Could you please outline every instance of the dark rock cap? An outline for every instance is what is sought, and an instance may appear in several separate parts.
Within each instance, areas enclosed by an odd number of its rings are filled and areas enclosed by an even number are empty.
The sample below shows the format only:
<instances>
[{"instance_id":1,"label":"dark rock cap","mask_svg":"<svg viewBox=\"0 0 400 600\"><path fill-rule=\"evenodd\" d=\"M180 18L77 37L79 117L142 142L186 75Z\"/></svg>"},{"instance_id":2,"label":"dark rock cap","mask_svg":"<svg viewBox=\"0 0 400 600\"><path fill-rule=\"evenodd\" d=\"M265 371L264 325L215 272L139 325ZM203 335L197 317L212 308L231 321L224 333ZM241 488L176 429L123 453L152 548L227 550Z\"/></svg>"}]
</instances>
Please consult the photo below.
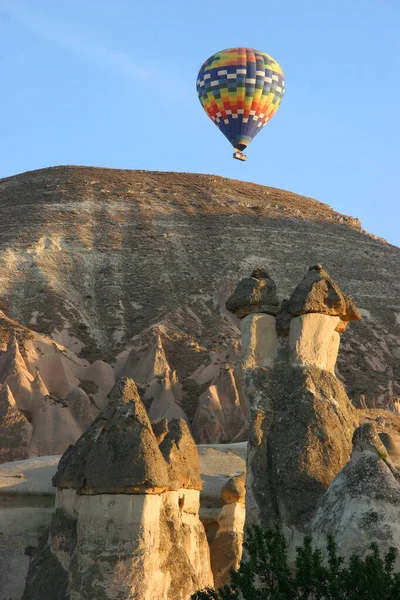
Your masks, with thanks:
<instances>
[{"instance_id":1,"label":"dark rock cap","mask_svg":"<svg viewBox=\"0 0 400 600\"><path fill-rule=\"evenodd\" d=\"M243 502L245 498L246 490L246 473L244 472L237 475L231 477L224 485L221 490L221 496L225 503L229 504L237 502Z\"/></svg>"},{"instance_id":2,"label":"dark rock cap","mask_svg":"<svg viewBox=\"0 0 400 600\"><path fill-rule=\"evenodd\" d=\"M250 314L257 313L262 313L276 315L278 311L279 304L276 295L276 287L274 282L268 275L267 271L262 267L257 267L252 271L252 276L242 279L231 296L226 303L226 309L234 314L240 319Z\"/></svg>"},{"instance_id":3,"label":"dark rock cap","mask_svg":"<svg viewBox=\"0 0 400 600\"><path fill-rule=\"evenodd\" d=\"M139 397L135 383L130 379L124 378L115 385L109 396L110 402L109 406L92 424L76 443L68 448L60 460L58 471L53 479L53 486L61 488L73 488L82 494L105 493L128 493L132 494L157 493L169 488L168 469L159 447L146 411Z\"/></svg>"},{"instance_id":4,"label":"dark rock cap","mask_svg":"<svg viewBox=\"0 0 400 600\"><path fill-rule=\"evenodd\" d=\"M353 301L349 296L345 296L337 284L331 278L326 270L320 264L310 267L306 275L300 283L295 289L286 307L286 311L293 317L308 313L317 313L340 317L341 321L336 330L343 331L349 321L362 319Z\"/></svg>"},{"instance_id":5,"label":"dark rock cap","mask_svg":"<svg viewBox=\"0 0 400 600\"><path fill-rule=\"evenodd\" d=\"M202 490L202 482L200 476L200 464L198 451L185 419L175 418L169 424L169 430L160 445L160 450L168 465L168 470L170 481L171 489L178 489L182 488Z\"/></svg>"},{"instance_id":6,"label":"dark rock cap","mask_svg":"<svg viewBox=\"0 0 400 600\"><path fill-rule=\"evenodd\" d=\"M111 390L108 396L109 400L108 408L111 409L115 406L122 405L132 401L136 402L140 402L140 398L137 387L133 379L125 377L117 381L114 386Z\"/></svg>"}]
</instances>

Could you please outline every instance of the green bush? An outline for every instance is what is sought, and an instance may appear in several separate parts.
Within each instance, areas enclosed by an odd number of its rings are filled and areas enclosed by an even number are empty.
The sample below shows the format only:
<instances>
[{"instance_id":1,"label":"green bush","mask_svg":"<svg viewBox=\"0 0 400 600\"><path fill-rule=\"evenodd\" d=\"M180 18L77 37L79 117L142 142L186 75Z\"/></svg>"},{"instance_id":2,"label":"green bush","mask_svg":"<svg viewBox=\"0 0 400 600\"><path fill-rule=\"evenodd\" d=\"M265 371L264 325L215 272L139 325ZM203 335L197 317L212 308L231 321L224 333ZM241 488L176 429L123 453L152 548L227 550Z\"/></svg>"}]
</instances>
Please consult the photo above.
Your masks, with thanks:
<instances>
[{"instance_id":1,"label":"green bush","mask_svg":"<svg viewBox=\"0 0 400 600\"><path fill-rule=\"evenodd\" d=\"M347 563L338 555L336 544L333 537L328 537L326 553L312 547L312 538L306 537L302 546L297 548L296 568L291 571L288 566L286 541L281 531L277 528L264 531L259 527L253 527L248 530L244 546L246 558L242 562L239 570L231 572L231 583L217 590L210 588L195 593L191 596L191 600L400 600L400 574L394 572L397 550L392 547L382 559L377 544L370 545L370 552L364 559L357 555L352 555Z\"/></svg>"}]
</instances>

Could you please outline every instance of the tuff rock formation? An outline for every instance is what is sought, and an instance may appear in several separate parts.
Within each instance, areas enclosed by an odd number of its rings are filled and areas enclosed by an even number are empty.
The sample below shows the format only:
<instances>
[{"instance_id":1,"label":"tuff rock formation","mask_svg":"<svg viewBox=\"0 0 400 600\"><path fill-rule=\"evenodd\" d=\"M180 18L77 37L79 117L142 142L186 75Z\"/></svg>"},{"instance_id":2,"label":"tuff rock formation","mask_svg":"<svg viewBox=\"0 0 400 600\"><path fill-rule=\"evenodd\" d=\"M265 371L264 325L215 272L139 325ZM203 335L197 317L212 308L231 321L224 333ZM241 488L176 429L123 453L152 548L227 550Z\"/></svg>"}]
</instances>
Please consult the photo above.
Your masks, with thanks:
<instances>
[{"instance_id":1,"label":"tuff rock formation","mask_svg":"<svg viewBox=\"0 0 400 600\"><path fill-rule=\"evenodd\" d=\"M368 528L365 506L371 492L374 525L362 538L361 549L383 529L388 534L384 543L396 542L397 496L400 429L396 423L400 390L399 251L362 231L358 222L338 214L319 202L277 190L205 176L134 172L79 168L55 168L0 181L0 200L4 217L0 227L0 327L0 460L14 460L65 451L53 483L58 486L55 512L37 553L32 548L52 509L31 493L29 483L14 470L0 508L4 593L19 598L9 574L21 560L24 539L32 556L25 599L48 597L71 599L133 597L172 599L212 581L204 530L198 518L199 488L198 455L189 431L198 443L233 442L237 448L249 437L246 509L247 522L282 523L293 548L304 533L336 531L345 552L353 550L345 535L355 522ZM221 482L241 469L227 469L220 456L232 450L199 446L218 476L203 476L202 517L211 550L211 564L217 582L226 582L229 566L238 565L244 516L243 487L237 478L229 482L218 500ZM302 264L312 264L323 259L341 286L333 281L321 264L315 264L290 296ZM130 379L110 392L116 378L134 377L143 403ZM268 267L258 267L234 289L236 280L259 262ZM352 435L359 422L368 422L356 435L350 462ZM386 485L390 495L378 494L379 484ZM360 309L341 290L342 286L353 295ZM18 487L26 492L23 500L14 492ZM356 328L346 326L363 315ZM363 476L364 487L352 477ZM153 575L145 584L144 572ZM71 217L76 225L71 234Z\"/></svg>"},{"instance_id":2,"label":"tuff rock formation","mask_svg":"<svg viewBox=\"0 0 400 600\"><path fill-rule=\"evenodd\" d=\"M334 373L340 334L348 321L361 318L351 299L345 296L321 266L311 268L301 283L294 291L289 301L283 303L281 309L282 316L278 323L273 315L251 314L242 320L251 319L246 331L255 331L254 335L243 335L242 359L244 393L249 404L249 419L250 425L247 464L246 520L247 524L280 522L293 539L305 532L318 503L334 477L350 458L352 436L359 419L342 385ZM261 328L255 319L268 319ZM229 299L226 306L232 306Z\"/></svg>"},{"instance_id":3,"label":"tuff rock formation","mask_svg":"<svg viewBox=\"0 0 400 600\"><path fill-rule=\"evenodd\" d=\"M97 415L107 404L107 395L114 383L114 376L112 368L100 360L91 364L86 360L77 357L75 353L46 336L37 333L10 319L0 309L0 462L6 462L35 456L59 454L76 441Z\"/></svg>"},{"instance_id":4,"label":"tuff rock formation","mask_svg":"<svg viewBox=\"0 0 400 600\"><path fill-rule=\"evenodd\" d=\"M327 533L332 534L336 540L339 552L346 557L355 552L364 556L371 543L376 542L383 555L392 545L400 551L400 473L390 459L380 438L375 424L367 423L358 428L354 433L351 459L333 480L324 496L312 523L312 530L317 542L323 543ZM396 569L400 570L400 557L397 557Z\"/></svg>"},{"instance_id":5,"label":"tuff rock formation","mask_svg":"<svg viewBox=\"0 0 400 600\"><path fill-rule=\"evenodd\" d=\"M233 368L228 366L220 370L219 375L200 397L198 406L192 424L195 439L199 443L217 443L238 442L247 440L248 428L247 411L242 404L239 387L240 383Z\"/></svg>"},{"instance_id":6,"label":"tuff rock formation","mask_svg":"<svg viewBox=\"0 0 400 600\"><path fill-rule=\"evenodd\" d=\"M37 600L47 597L57 600L74 600L132 598L144 600L183 600L192 591L213 583L208 546L203 526L198 517L201 484L197 450L184 420L174 419L166 431L166 422L155 427L155 433L132 380L123 378L112 390L108 408L100 414L79 440L64 453L53 481L57 489L56 509L50 524L49 536L31 562L23 600Z\"/></svg>"},{"instance_id":7,"label":"tuff rock formation","mask_svg":"<svg viewBox=\"0 0 400 600\"><path fill-rule=\"evenodd\" d=\"M215 587L219 587L229 583L231 570L238 570L242 554L242 550L245 516L245 498L246 492L245 483L246 475L244 472L229 479L227 483L221 488L221 495L225 504L221 509L217 517L218 527L215 537L210 547L211 559L211 565L214 577Z\"/></svg>"},{"instance_id":8,"label":"tuff rock formation","mask_svg":"<svg viewBox=\"0 0 400 600\"><path fill-rule=\"evenodd\" d=\"M9 386L7 383L0 385L0 463L15 460L23 459L27 456L29 447L32 437L32 426L24 415L17 407L16 402Z\"/></svg>"},{"instance_id":9,"label":"tuff rock formation","mask_svg":"<svg viewBox=\"0 0 400 600\"><path fill-rule=\"evenodd\" d=\"M228 350L222 353L210 353L192 342L188 337L183 344L173 336L168 336L165 328L157 326L149 331L142 343L125 351L118 357L115 368L116 377L131 376L137 384L150 418L154 423L164 419L183 418L189 425L196 443L222 443L235 442L246 439L248 425L246 413L239 394L237 376L234 366L236 361L237 349L235 344ZM180 382L173 366L180 363L185 383Z\"/></svg>"},{"instance_id":10,"label":"tuff rock formation","mask_svg":"<svg viewBox=\"0 0 400 600\"><path fill-rule=\"evenodd\" d=\"M191 423L202 395L213 382L197 382L193 375L197 369L215 369L215 363L235 368L231 349L240 336L238 319L224 308L240 277L249 275L254 264L264 264L268 273L278 284L278 296L288 298L301 276L303 265L323 262L340 287L352 295L364 319L358 326L344 331L337 366L352 400L364 393L368 407L387 402L387 366L393 367L393 398L400 397L400 302L400 250L364 232L357 220L337 213L325 204L289 192L208 175L135 171L68 166L44 169L0 180L0 203L3 217L0 224L0 306L9 316L36 331L50 336L82 358L121 364L131 351L144 355L150 330L158 329L168 365L182 388L181 407ZM179 405L179 393L172 383L174 401ZM131 371L116 375L136 378Z\"/></svg>"},{"instance_id":11,"label":"tuff rock formation","mask_svg":"<svg viewBox=\"0 0 400 600\"><path fill-rule=\"evenodd\" d=\"M321 369L334 373L337 359L340 341L340 335L345 329L348 322L362 319L351 298L344 295L320 264L319 264L310 268L307 274L294 291L290 299L284 308L284 312L292 316L289 326L289 355L293 364L304 366L315 366Z\"/></svg>"},{"instance_id":12,"label":"tuff rock formation","mask_svg":"<svg viewBox=\"0 0 400 600\"><path fill-rule=\"evenodd\" d=\"M36 552L39 540L46 541L48 536L43 537L48 529L53 514L56 491L51 482L57 472L60 456L46 457L32 458L0 465L0 598L18 600L22 599L30 559ZM221 488L228 482L230 477L245 469L246 453L246 442L237 444L209 445L199 446L200 470L203 488L200 493L200 519L204 526L209 544L213 543L218 527L218 515L225 502L221 497ZM153 425L153 430L159 445L168 432L167 419Z\"/></svg>"},{"instance_id":13,"label":"tuff rock formation","mask_svg":"<svg viewBox=\"0 0 400 600\"><path fill-rule=\"evenodd\" d=\"M48 403L68 402L76 407L85 406L79 417L87 425L92 416L93 402L101 409L109 391L116 377L128 376L134 378L152 420L185 418L197 443L224 443L245 439L248 425L246 405L238 361L240 328L244 337L274 331L268 324L279 308L272 277L277 278L279 296L288 295L299 276L301 265L320 256L356 299L364 318L357 328L349 328L344 332L336 369L356 405L364 395L366 407L387 406L397 412L400 392L398 302L398 250L363 232L356 220L340 215L319 202L278 190L201 175L123 171L77 167L59 167L8 178L0 182L0 198L4 219L0 225L0 306L10 317L29 326L32 335L46 334L56 341L57 347L73 353L73 377L67 372L64 383L51 381L40 369L34 386L46 401L47 424L32 422L34 433L27 456L61 452L84 430L68 412L47 408ZM224 307L239 275L244 274L255 261L265 262L267 269L259 268L245 280L233 301L233 314ZM281 309L277 321L277 333L288 331L291 314ZM93 365L93 373L87 376L76 374L81 361ZM342 315L341 326L346 323L346 312L339 297L332 301ZM28 382L20 372L20 395ZM250 355L243 362L261 360ZM29 365L29 373L35 378L36 370ZM276 344L272 338L266 353ZM71 217L76 225L71 233Z\"/></svg>"},{"instance_id":14,"label":"tuff rock formation","mask_svg":"<svg viewBox=\"0 0 400 600\"><path fill-rule=\"evenodd\" d=\"M144 572L153 574L150 580L168 595L159 598L181 598L182 589L202 587L211 581L211 568L217 585L228 582L230 568L237 568L241 556L244 521L268 523L280 522L288 536L291 551L306 531L316 534L318 544L336 527L340 540L342 521L360 520L363 504L348 505L353 512L343 515L343 497L351 497L351 478L346 478L335 496L335 475L347 472L353 432L359 419L366 424L353 438L363 452L374 452L383 460L396 480L400 430L398 417L385 409L353 409L336 374L335 363L340 337L350 319L360 319L352 301L342 293L321 266L312 267L289 301L282 302L277 316L263 312L262 295L252 305L242 293L240 303L254 307L239 320L243 334L242 350L236 356L237 367L226 368L217 363L197 368L194 376L207 382L224 373L236 381L238 406L250 420L246 509L244 503L244 474L227 477L228 470L243 471L243 460L232 451L245 453L245 443L222 446L194 446L187 421L193 426L196 422L159 412L155 423L150 424L148 415L153 405L157 383L165 380L166 373L173 374L160 339L122 361L126 368L135 369L141 380L142 405L133 381L126 379L114 388L107 399L108 405L79 440L64 453L53 481L58 488L55 512L51 520L49 537L44 537L37 553L30 548L31 560L25 595L27 599L51 593L57 598L111 598L130 593L145 598L157 598L155 587L144 576ZM31 499L23 507L33 526L27 533L10 524L15 507L11 489L19 485L15 473L4 487L10 510L0 510L0 516L8 530L3 560L7 566L0 574L7 592L18 598L20 579L8 577L17 564L25 564L20 551L27 539L34 546L39 527L44 527L49 515L38 500L34 519ZM382 505L376 500L382 510L379 517L384 529L393 524L390 502ZM199 512L199 481L198 450L203 459L201 507ZM181 398L178 380L171 375L169 389L174 389L174 398ZM344 538L340 546L345 555L355 549ZM228 430L230 412L217 416ZM138 540L138 526L155 535L144 535ZM387 541L397 543L394 525ZM380 435L366 433L377 426ZM199 555L207 559L200 569ZM363 537L365 545L374 535ZM173 555L172 539L177 540ZM173 570L178 563L180 576ZM258 268L257 276L267 274ZM80 405L77 395L75 409ZM210 549L209 553L203 523Z\"/></svg>"}]
</instances>

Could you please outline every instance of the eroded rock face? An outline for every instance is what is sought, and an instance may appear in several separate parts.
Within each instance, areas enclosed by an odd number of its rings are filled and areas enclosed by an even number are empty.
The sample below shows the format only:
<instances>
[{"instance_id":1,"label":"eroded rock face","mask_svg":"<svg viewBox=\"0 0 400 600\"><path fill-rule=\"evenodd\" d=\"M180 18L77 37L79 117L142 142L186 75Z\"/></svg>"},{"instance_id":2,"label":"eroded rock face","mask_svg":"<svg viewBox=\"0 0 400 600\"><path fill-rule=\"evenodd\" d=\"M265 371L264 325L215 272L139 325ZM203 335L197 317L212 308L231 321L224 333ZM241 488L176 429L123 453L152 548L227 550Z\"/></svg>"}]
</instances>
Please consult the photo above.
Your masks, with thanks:
<instances>
[{"instance_id":1,"label":"eroded rock face","mask_svg":"<svg viewBox=\"0 0 400 600\"><path fill-rule=\"evenodd\" d=\"M247 439L248 431L247 409L242 404L239 385L236 374L232 367L221 368L212 383L200 397L198 406L192 424L193 435L197 443L226 443L230 441L239 442Z\"/></svg>"},{"instance_id":2,"label":"eroded rock face","mask_svg":"<svg viewBox=\"0 0 400 600\"><path fill-rule=\"evenodd\" d=\"M9 387L6 383L0 386L0 463L24 459L27 455L29 446L32 436L32 426L20 410L18 410L15 400Z\"/></svg>"},{"instance_id":3,"label":"eroded rock face","mask_svg":"<svg viewBox=\"0 0 400 600\"><path fill-rule=\"evenodd\" d=\"M10 319L0 310L0 405L0 425L2 429L0 458L2 462L36 456L58 454L76 441L107 403L107 395L114 383L114 375L111 367L101 361L91 364L86 360L78 358L75 353L56 343L48 337L35 332ZM89 393L82 388L82 382L85 382Z\"/></svg>"},{"instance_id":4,"label":"eroded rock face","mask_svg":"<svg viewBox=\"0 0 400 600\"><path fill-rule=\"evenodd\" d=\"M272 369L258 368L249 373L247 381L250 410L250 432L248 458L247 502L247 515L249 523L278 521L293 529L303 529L312 515L316 505L334 477L349 459L353 432L358 423L358 417L347 396L342 383L331 373L312 366L306 368L294 367L283 361Z\"/></svg>"},{"instance_id":5,"label":"eroded rock face","mask_svg":"<svg viewBox=\"0 0 400 600\"><path fill-rule=\"evenodd\" d=\"M197 443L225 443L247 438L247 418L238 387L237 375L234 368L238 352L235 345L228 350L220 353L210 353L187 340L184 345L179 345L176 340L169 339L166 335L165 329L158 327L151 331L148 341L141 348L122 354L119 358L115 369L117 374L129 375L133 377L139 388L151 421L156 423L166 418L169 421L176 418L183 419L187 422ZM186 353L188 364L185 368L185 379L182 385L172 365ZM177 343L177 354L173 353L171 362L167 361L166 348L170 347Z\"/></svg>"},{"instance_id":6,"label":"eroded rock face","mask_svg":"<svg viewBox=\"0 0 400 600\"><path fill-rule=\"evenodd\" d=\"M211 545L211 564L214 576L215 586L219 587L229 583L231 570L236 570L239 568L243 549L243 534L245 519L245 508L243 503L232 503L224 505L217 517L218 527L217 533Z\"/></svg>"},{"instance_id":7,"label":"eroded rock face","mask_svg":"<svg viewBox=\"0 0 400 600\"><path fill-rule=\"evenodd\" d=\"M109 363L132 348L141 347L149 327L156 323L164 329L162 340L167 360L182 386L183 397L182 408L191 422L203 389L192 385L191 376L200 365L207 365L212 352L222 356L240 336L236 317L226 310L225 303L241 278L249 276L254 265L261 264L277 283L278 298L288 298L303 275L304 266L322 262L341 288L352 295L365 320L344 333L338 365L350 397L364 393L369 407L373 399L383 403L386 383L385 369L389 364L394 367L394 396L400 396L398 358L400 333L397 316L400 312L400 250L365 233L356 219L339 214L323 203L285 191L207 175L56 166L0 180L0 201L4 216L0 226L0 302L10 316L38 332L53 336L57 342L90 361L101 359ZM135 374L125 371L116 377L129 376L139 382Z\"/></svg>"},{"instance_id":8,"label":"eroded rock face","mask_svg":"<svg viewBox=\"0 0 400 600\"><path fill-rule=\"evenodd\" d=\"M165 436L160 444L160 450L168 466L169 484L170 489L191 489L200 491L202 488L202 484L200 476L200 464L198 451L189 429L186 423L183 419L175 419L171 423Z\"/></svg>"},{"instance_id":9,"label":"eroded rock face","mask_svg":"<svg viewBox=\"0 0 400 600\"><path fill-rule=\"evenodd\" d=\"M210 548L211 556L211 565L214 577L215 587L220 587L230 582L230 572L239 568L242 555L243 538L245 518L245 501L246 489L245 484L246 476L244 472L230 478L226 483L221 490L221 496L226 504L221 509L217 517L218 529Z\"/></svg>"},{"instance_id":10,"label":"eroded rock face","mask_svg":"<svg viewBox=\"0 0 400 600\"><path fill-rule=\"evenodd\" d=\"M44 581L48 589L59 590L56 600L67 599L75 600L129 597L147 600L183 600L190 593L213 582L209 558L209 550L203 526L199 519L199 492L201 488L198 453L184 420L173 420L164 436L165 421L156 436L133 381L126 378L118 382L111 392L108 407L94 422L77 442L64 453L53 481L57 488L56 509L51 521L48 542L31 563L24 595L25 600L38 599L38 581Z\"/></svg>"},{"instance_id":11,"label":"eroded rock face","mask_svg":"<svg viewBox=\"0 0 400 600\"><path fill-rule=\"evenodd\" d=\"M35 587L39 597L52 598L54 583L46 582L47 572L43 573L36 569L43 559L42 552L35 553L40 538L39 547L45 549L48 537L47 533L54 509L56 490L52 485L52 480L57 471L60 456L27 459L0 465L0 531L2 531L0 549L0 589L6 599L20 600L23 594L30 556L32 561L30 575L36 579ZM246 443L213 446L207 445L198 447L203 488L200 494L200 520L204 526L209 544L213 543L218 527L217 516L225 502L221 497L221 489L232 475L235 482L241 478L233 475L245 469L246 451ZM161 443L160 437L165 436L168 431L168 426L165 422L153 425L158 443ZM189 510L191 490L181 489L177 502L184 508L185 502ZM57 560L54 555L50 555L52 569L57 568ZM175 535L177 530L172 527L171 532ZM68 490L65 495L72 492Z\"/></svg>"},{"instance_id":12,"label":"eroded rock face","mask_svg":"<svg viewBox=\"0 0 400 600\"><path fill-rule=\"evenodd\" d=\"M134 493L159 493L165 491L170 485L166 465L159 448L148 416L139 396L133 380L123 379L116 384L110 395L109 408L99 416L75 444L66 451L60 462L58 471L55 477L54 484L58 489L73 488L81 494Z\"/></svg>"},{"instance_id":13,"label":"eroded rock face","mask_svg":"<svg viewBox=\"0 0 400 600\"><path fill-rule=\"evenodd\" d=\"M400 435L395 435L385 432L381 432L379 435L383 444L384 444L386 452L387 452L390 458L397 468L400 468Z\"/></svg>"},{"instance_id":14,"label":"eroded rock face","mask_svg":"<svg viewBox=\"0 0 400 600\"><path fill-rule=\"evenodd\" d=\"M324 496L312 523L313 534L322 542L327 533L334 535L341 554L348 557L353 553L364 555L371 543L376 541L382 554L392 546L400 550L400 474L388 457L378 435L375 425L369 423L361 426L355 432L351 459L334 479ZM396 568L400 569L400 562L398 558Z\"/></svg>"},{"instance_id":15,"label":"eroded rock face","mask_svg":"<svg viewBox=\"0 0 400 600\"><path fill-rule=\"evenodd\" d=\"M290 336L276 338L275 360L245 367L243 374L245 392L249 405L249 442L247 464L247 476L246 519L249 524L278 522L294 534L306 531L317 504L335 476L349 459L353 432L358 423L358 417L348 398L343 385L334 374L338 343L337 325L344 313L331 315L331 290L336 304L345 296L325 271L312 269L283 308L292 317L287 322ZM299 317L292 307L298 306L303 312ZM317 294L313 281L317 281ZM326 282L330 283L325 294ZM310 273L312 281L309 285Z\"/></svg>"},{"instance_id":16,"label":"eroded rock face","mask_svg":"<svg viewBox=\"0 0 400 600\"><path fill-rule=\"evenodd\" d=\"M240 368L245 369L251 367L263 365L267 366L272 366L276 357L277 347L276 320L274 316L265 314L246 315L241 321L242 345L242 354L240 358Z\"/></svg>"},{"instance_id":17,"label":"eroded rock face","mask_svg":"<svg viewBox=\"0 0 400 600\"><path fill-rule=\"evenodd\" d=\"M58 457L41 457L21 461L15 460L9 463L0 465L0 530L1 534L0 555L0 598L18 600L22 598L27 573L31 556L38 545L38 541L47 531L54 508L54 490L51 485L51 478L56 468Z\"/></svg>"},{"instance_id":18,"label":"eroded rock face","mask_svg":"<svg viewBox=\"0 0 400 600\"><path fill-rule=\"evenodd\" d=\"M289 333L289 347L290 357L293 364L306 367L312 365L324 370L334 373L340 344L340 335L336 330L341 318L337 316L331 316L323 314L316 314L308 313L291 319Z\"/></svg>"}]
</instances>

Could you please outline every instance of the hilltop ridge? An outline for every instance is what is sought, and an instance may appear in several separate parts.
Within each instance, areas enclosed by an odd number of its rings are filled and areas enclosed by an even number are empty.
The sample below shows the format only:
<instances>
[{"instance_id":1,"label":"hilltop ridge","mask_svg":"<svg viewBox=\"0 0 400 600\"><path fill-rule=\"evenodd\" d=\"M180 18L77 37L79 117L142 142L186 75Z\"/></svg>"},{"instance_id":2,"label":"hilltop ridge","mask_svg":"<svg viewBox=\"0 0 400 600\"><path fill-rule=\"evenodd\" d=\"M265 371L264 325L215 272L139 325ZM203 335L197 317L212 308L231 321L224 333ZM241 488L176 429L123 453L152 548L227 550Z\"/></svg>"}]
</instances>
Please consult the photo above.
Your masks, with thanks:
<instances>
[{"instance_id":1,"label":"hilltop ridge","mask_svg":"<svg viewBox=\"0 0 400 600\"><path fill-rule=\"evenodd\" d=\"M110 193L115 200L122 196L125 203L138 192L138 186L144 185L151 186L139 192L145 196L146 207L140 197L135 197L135 205L143 210L156 207L161 214L165 214L156 201L168 195L167 207L172 211L180 209L189 211L194 208L201 214L256 214L260 213L273 217L287 211L288 216L300 216L314 220L331 220L361 230L361 224L358 219L338 213L328 205L312 198L276 188L214 175L192 173L118 169L80 166L70 166L59 166L36 170L0 179L0 187L18 187L19 194L25 183L33 187L36 193L43 193L53 201L72 191L76 193L76 201L86 195L87 188L103 194ZM181 198L182 189L188 189L192 195ZM36 194L27 201L32 202L37 199Z\"/></svg>"}]
</instances>

